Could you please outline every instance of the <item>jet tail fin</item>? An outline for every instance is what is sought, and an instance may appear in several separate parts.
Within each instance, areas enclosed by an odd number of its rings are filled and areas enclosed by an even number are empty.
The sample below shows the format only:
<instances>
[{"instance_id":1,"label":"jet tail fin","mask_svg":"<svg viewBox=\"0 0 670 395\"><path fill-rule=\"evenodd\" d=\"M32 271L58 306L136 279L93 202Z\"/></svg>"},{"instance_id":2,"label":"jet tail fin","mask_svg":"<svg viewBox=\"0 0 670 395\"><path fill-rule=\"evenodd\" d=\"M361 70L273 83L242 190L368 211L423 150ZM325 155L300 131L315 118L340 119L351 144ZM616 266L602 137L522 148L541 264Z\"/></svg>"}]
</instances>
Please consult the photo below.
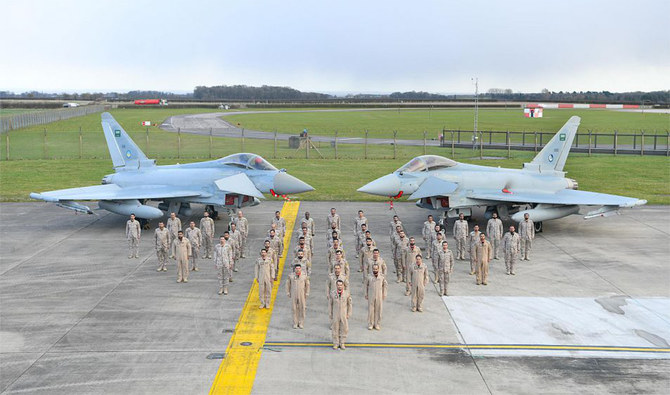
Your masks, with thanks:
<instances>
[{"instance_id":1,"label":"jet tail fin","mask_svg":"<svg viewBox=\"0 0 670 395\"><path fill-rule=\"evenodd\" d=\"M101 115L101 122L103 130L107 143L109 151L115 170L130 169L134 169L142 167L149 167L155 165L155 161L148 159L138 146L133 141L126 132L114 118L110 113L106 112Z\"/></svg>"},{"instance_id":2,"label":"jet tail fin","mask_svg":"<svg viewBox=\"0 0 670 395\"><path fill-rule=\"evenodd\" d=\"M581 118L577 116L572 116L536 156L530 163L524 164L524 169L535 170L540 172L545 171L563 171L564 166L566 161L577 130L580 124Z\"/></svg>"}]
</instances>

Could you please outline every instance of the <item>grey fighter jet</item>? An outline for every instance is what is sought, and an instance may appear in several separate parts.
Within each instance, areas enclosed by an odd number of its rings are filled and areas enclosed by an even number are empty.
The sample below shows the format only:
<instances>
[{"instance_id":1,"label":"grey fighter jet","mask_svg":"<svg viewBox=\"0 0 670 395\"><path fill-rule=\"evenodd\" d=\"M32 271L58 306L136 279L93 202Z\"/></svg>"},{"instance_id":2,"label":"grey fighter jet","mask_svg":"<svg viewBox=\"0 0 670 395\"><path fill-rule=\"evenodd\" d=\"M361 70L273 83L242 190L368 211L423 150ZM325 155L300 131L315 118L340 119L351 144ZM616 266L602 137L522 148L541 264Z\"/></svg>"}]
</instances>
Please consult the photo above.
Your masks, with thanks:
<instances>
[{"instance_id":1,"label":"grey fighter jet","mask_svg":"<svg viewBox=\"0 0 670 395\"><path fill-rule=\"evenodd\" d=\"M155 160L147 158L110 113L103 113L101 118L103 131L107 142L115 173L104 176L100 185L29 194L31 198L53 203L76 212L92 214L92 210L76 201L98 200L99 208L125 216L134 213L144 225L148 220L162 217L165 212L174 212L188 217L191 213L191 204L202 204L216 217L218 207L233 211L241 207L257 205L265 192L276 196L311 191L313 187L287 173L284 169L278 170L259 155L248 153L238 153L220 159L195 163L157 166ZM150 200L159 202L158 208L146 204Z\"/></svg>"},{"instance_id":2,"label":"grey fighter jet","mask_svg":"<svg viewBox=\"0 0 670 395\"><path fill-rule=\"evenodd\" d=\"M585 219L608 216L618 213L619 208L645 205L647 200L578 190L578 181L565 177L564 166L580 121L579 117L573 116L568 121L530 163L525 163L523 169L497 168L461 163L440 156L426 155L417 157L394 172L373 181L358 189L359 192L395 198L408 195L411 200L418 199L417 206L428 209L445 211L445 219L455 217L462 213L467 217L471 216L473 207L486 207L486 215L488 219L495 210L499 216L519 222L527 212L538 230L542 231L542 221L556 219L578 213L581 206L601 206L585 214Z\"/></svg>"}]
</instances>

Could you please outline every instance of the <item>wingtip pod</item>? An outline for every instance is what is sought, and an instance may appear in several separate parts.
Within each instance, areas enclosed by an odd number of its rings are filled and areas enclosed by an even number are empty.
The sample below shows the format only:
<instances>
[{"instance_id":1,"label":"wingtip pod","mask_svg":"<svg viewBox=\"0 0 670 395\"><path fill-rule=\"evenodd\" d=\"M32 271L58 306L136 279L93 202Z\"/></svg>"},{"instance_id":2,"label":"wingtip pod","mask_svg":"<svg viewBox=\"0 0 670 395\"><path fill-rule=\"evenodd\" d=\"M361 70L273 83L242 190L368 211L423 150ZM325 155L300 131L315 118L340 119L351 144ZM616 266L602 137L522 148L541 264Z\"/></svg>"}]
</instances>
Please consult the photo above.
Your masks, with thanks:
<instances>
[{"instance_id":1,"label":"wingtip pod","mask_svg":"<svg viewBox=\"0 0 670 395\"><path fill-rule=\"evenodd\" d=\"M36 200L40 200L48 202L58 202L59 199L55 198L53 198L37 193L30 193L29 197Z\"/></svg>"}]
</instances>

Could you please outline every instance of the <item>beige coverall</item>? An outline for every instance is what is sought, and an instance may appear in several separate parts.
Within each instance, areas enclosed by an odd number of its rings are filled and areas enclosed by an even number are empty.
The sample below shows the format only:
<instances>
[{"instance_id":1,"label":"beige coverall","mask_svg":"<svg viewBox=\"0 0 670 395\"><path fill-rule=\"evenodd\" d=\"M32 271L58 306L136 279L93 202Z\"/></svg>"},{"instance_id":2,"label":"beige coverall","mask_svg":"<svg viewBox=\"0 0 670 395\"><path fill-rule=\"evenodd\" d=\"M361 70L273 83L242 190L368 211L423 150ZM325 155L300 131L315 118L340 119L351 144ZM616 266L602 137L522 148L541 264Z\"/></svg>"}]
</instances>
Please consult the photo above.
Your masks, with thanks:
<instances>
[{"instance_id":1,"label":"beige coverall","mask_svg":"<svg viewBox=\"0 0 670 395\"><path fill-rule=\"evenodd\" d=\"M327 217L326 226L327 224L327 230L332 233L332 223L336 223L336 229L340 230L340 215L336 213L334 216L329 214Z\"/></svg>"},{"instance_id":2,"label":"beige coverall","mask_svg":"<svg viewBox=\"0 0 670 395\"><path fill-rule=\"evenodd\" d=\"M423 262L420 266L415 263L412 268L410 275L411 289L411 303L412 311L423 311L422 304L425 294L425 287L429 280L428 275L427 266Z\"/></svg>"},{"instance_id":3,"label":"beige coverall","mask_svg":"<svg viewBox=\"0 0 670 395\"><path fill-rule=\"evenodd\" d=\"M169 218L167 219L166 228L168 229L170 236L170 243L172 243L172 241L178 237L178 232L182 229L182 225L181 220L177 217L173 218L175 219Z\"/></svg>"},{"instance_id":4,"label":"beige coverall","mask_svg":"<svg viewBox=\"0 0 670 395\"><path fill-rule=\"evenodd\" d=\"M435 221L424 221L422 231L422 236L424 241L425 249L427 255L426 258L431 259L431 244L434 237L435 231L435 225L436 225Z\"/></svg>"},{"instance_id":5,"label":"beige coverall","mask_svg":"<svg viewBox=\"0 0 670 395\"><path fill-rule=\"evenodd\" d=\"M283 239L284 236L286 231L286 222L285 220L282 216L278 219L274 216L271 223L276 225L276 229L277 233L276 235Z\"/></svg>"},{"instance_id":6,"label":"beige coverall","mask_svg":"<svg viewBox=\"0 0 670 395\"><path fill-rule=\"evenodd\" d=\"M159 229L161 228L156 228L154 234L154 243L158 260L158 269L165 270L167 265L168 252L170 247L169 240L170 237L167 228Z\"/></svg>"},{"instance_id":7,"label":"beige coverall","mask_svg":"<svg viewBox=\"0 0 670 395\"><path fill-rule=\"evenodd\" d=\"M365 289L365 297L368 302L368 328L372 327L376 329L380 329L383 307L383 302L386 298L388 285L384 275L380 273L376 276L372 273L366 278L364 287Z\"/></svg>"},{"instance_id":8,"label":"beige coverall","mask_svg":"<svg viewBox=\"0 0 670 395\"><path fill-rule=\"evenodd\" d=\"M509 274L514 272L514 266L518 258L520 250L520 242L521 238L516 231L513 236L510 232L507 232L503 238L502 242L502 246L505 256L505 262L506 272Z\"/></svg>"},{"instance_id":9,"label":"beige coverall","mask_svg":"<svg viewBox=\"0 0 670 395\"><path fill-rule=\"evenodd\" d=\"M314 219L310 217L309 219L304 218L301 220L301 224L305 224L303 225L306 226L310 235L313 236L315 235L315 230Z\"/></svg>"},{"instance_id":10,"label":"beige coverall","mask_svg":"<svg viewBox=\"0 0 670 395\"><path fill-rule=\"evenodd\" d=\"M535 236L535 230L533 221L530 219L526 220L520 222L518 228L521 241L520 245L521 247L521 259L529 260L529 256L532 245L532 242Z\"/></svg>"},{"instance_id":11,"label":"beige coverall","mask_svg":"<svg viewBox=\"0 0 670 395\"><path fill-rule=\"evenodd\" d=\"M409 247L405 250L404 261L403 279L406 283L406 295L410 295L410 286L408 281L410 274L409 274L412 269L412 265L414 265L416 261L416 256L421 254L421 249L415 245L413 249Z\"/></svg>"},{"instance_id":12,"label":"beige coverall","mask_svg":"<svg viewBox=\"0 0 670 395\"><path fill-rule=\"evenodd\" d=\"M141 234L141 227L139 221L135 220L134 221L128 220L126 224L126 236L128 240L129 244L129 254L128 258L139 258L139 242Z\"/></svg>"},{"instance_id":13,"label":"beige coverall","mask_svg":"<svg viewBox=\"0 0 670 395\"><path fill-rule=\"evenodd\" d=\"M345 343L348 332L348 319L350 318L352 311L352 299L348 290L343 290L341 294L336 289L331 294L329 302L329 316L331 320L333 345L336 347L341 347Z\"/></svg>"},{"instance_id":14,"label":"beige coverall","mask_svg":"<svg viewBox=\"0 0 670 395\"><path fill-rule=\"evenodd\" d=\"M260 308L269 308L270 306L273 279L275 275L273 264L268 256L264 261L262 257L259 257L256 262L254 278L258 283L260 306Z\"/></svg>"},{"instance_id":15,"label":"beige coverall","mask_svg":"<svg viewBox=\"0 0 670 395\"><path fill-rule=\"evenodd\" d=\"M244 217L240 218L236 217L232 220L236 224L236 228L240 233L240 254L241 258L246 258L245 251L248 234L248 220Z\"/></svg>"},{"instance_id":16,"label":"beige coverall","mask_svg":"<svg viewBox=\"0 0 670 395\"><path fill-rule=\"evenodd\" d=\"M400 282L405 280L405 275L403 274L405 265L405 261L406 251L409 247L409 241L407 237L402 238L398 237L396 239L396 246L395 250L394 263L396 270L397 278L396 282Z\"/></svg>"},{"instance_id":17,"label":"beige coverall","mask_svg":"<svg viewBox=\"0 0 670 395\"><path fill-rule=\"evenodd\" d=\"M232 254L231 270L233 271L237 271L236 265L239 258L240 257L239 244L236 237L234 237L229 231L229 237L226 241L226 244L230 246ZM231 274L231 280L232 278L232 272Z\"/></svg>"},{"instance_id":18,"label":"beige coverall","mask_svg":"<svg viewBox=\"0 0 670 395\"><path fill-rule=\"evenodd\" d=\"M387 266L384 260L380 255L377 261L376 259L376 262L372 256L367 263L367 273L370 274L372 273L372 267L374 264L378 264L380 269L380 273L386 277L387 275Z\"/></svg>"},{"instance_id":19,"label":"beige coverall","mask_svg":"<svg viewBox=\"0 0 670 395\"><path fill-rule=\"evenodd\" d=\"M267 254L267 258L271 260L273 268L273 273L277 274L278 272L278 263L279 259L278 256L277 251L270 247L268 250Z\"/></svg>"},{"instance_id":20,"label":"beige coverall","mask_svg":"<svg viewBox=\"0 0 670 395\"><path fill-rule=\"evenodd\" d=\"M198 268L197 263L197 258L199 258L200 247L202 243L202 235L200 229L195 226L192 230L189 226L184 232L184 236L190 240L191 244L192 251L191 260L191 270L194 270Z\"/></svg>"},{"instance_id":21,"label":"beige coverall","mask_svg":"<svg viewBox=\"0 0 670 395\"><path fill-rule=\"evenodd\" d=\"M329 268L332 268L337 257L336 252L337 250L333 247L329 247L327 255L327 259L329 264ZM346 254L344 250L340 245L338 249L342 251L342 258L346 260Z\"/></svg>"},{"instance_id":22,"label":"beige coverall","mask_svg":"<svg viewBox=\"0 0 670 395\"><path fill-rule=\"evenodd\" d=\"M291 268L294 269L297 264L300 264L302 269L303 269L303 274L305 274L309 277L311 274L312 266L311 261L306 257L302 257L304 258L300 259L296 256L293 260Z\"/></svg>"},{"instance_id":23,"label":"beige coverall","mask_svg":"<svg viewBox=\"0 0 670 395\"><path fill-rule=\"evenodd\" d=\"M437 272L439 280L440 286L440 295L447 295L449 280L450 282L450 275L453 271L454 261L453 253L448 248L445 252L442 248L437 253Z\"/></svg>"},{"instance_id":24,"label":"beige coverall","mask_svg":"<svg viewBox=\"0 0 670 395\"><path fill-rule=\"evenodd\" d=\"M230 280L232 273L232 263L233 259L231 247L227 243L222 246L220 243L215 245L214 250L214 261L220 288L224 290L222 292L227 293Z\"/></svg>"},{"instance_id":25,"label":"beige coverall","mask_svg":"<svg viewBox=\"0 0 670 395\"><path fill-rule=\"evenodd\" d=\"M212 258L213 250L213 241L215 233L215 225L214 220L210 217L203 217L200 222L200 226L199 227L202 233L202 238L204 249L205 249L204 258Z\"/></svg>"},{"instance_id":26,"label":"beige coverall","mask_svg":"<svg viewBox=\"0 0 670 395\"><path fill-rule=\"evenodd\" d=\"M431 259L435 280L437 282L439 281L438 268L438 258L437 256L438 252L442 250L442 242L444 241L444 237L440 242L436 239L432 242L431 247Z\"/></svg>"},{"instance_id":27,"label":"beige coverall","mask_svg":"<svg viewBox=\"0 0 670 395\"><path fill-rule=\"evenodd\" d=\"M474 249L474 254L476 266L476 282L479 286L480 283L487 285L487 279L488 275L489 263L492 257L492 248L488 240L484 240L483 244L481 241L476 243Z\"/></svg>"},{"instance_id":28,"label":"beige coverall","mask_svg":"<svg viewBox=\"0 0 670 395\"><path fill-rule=\"evenodd\" d=\"M335 264L340 264L342 272L346 277L348 281L350 277L350 268L348 263L346 259L342 258L342 259L338 261L339 260L335 259L329 268L329 273L333 273Z\"/></svg>"},{"instance_id":29,"label":"beige coverall","mask_svg":"<svg viewBox=\"0 0 670 395\"><path fill-rule=\"evenodd\" d=\"M192 249L190 241L184 236L180 241L178 237L173 240L172 244L172 248L171 255L176 259L177 269L177 282L188 282L189 266L189 259L192 253Z\"/></svg>"},{"instance_id":30,"label":"beige coverall","mask_svg":"<svg viewBox=\"0 0 670 395\"><path fill-rule=\"evenodd\" d=\"M373 251L376 248L373 246L369 247L368 248L366 244L360 251L359 260L360 266L363 270L363 283L371 270L369 270L368 265L369 261L372 259Z\"/></svg>"},{"instance_id":31,"label":"beige coverall","mask_svg":"<svg viewBox=\"0 0 670 395\"><path fill-rule=\"evenodd\" d=\"M294 273L290 274L286 283L286 288L287 296L292 300L293 322L294 327L303 328L305 317L306 303L306 299L309 295L310 287L309 277L303 272L298 276Z\"/></svg>"},{"instance_id":32,"label":"beige coverall","mask_svg":"<svg viewBox=\"0 0 670 395\"><path fill-rule=\"evenodd\" d=\"M499 259L499 249L500 245L503 235L503 225L502 221L498 218L490 218L487 224L487 236L492 246L493 250L493 255L494 259Z\"/></svg>"},{"instance_id":33,"label":"beige coverall","mask_svg":"<svg viewBox=\"0 0 670 395\"><path fill-rule=\"evenodd\" d=\"M481 232L477 231L478 232L472 231L469 235L468 241L470 258L471 272L471 273L475 273L476 271L475 256L474 247L475 249L475 244L479 242L479 236Z\"/></svg>"},{"instance_id":34,"label":"beige coverall","mask_svg":"<svg viewBox=\"0 0 670 395\"><path fill-rule=\"evenodd\" d=\"M326 282L326 296L329 301L332 292L337 290L336 284L338 280L342 280L344 284L344 289L347 290L349 289L349 281L342 271L339 276L336 276L335 273L330 273Z\"/></svg>"},{"instance_id":35,"label":"beige coverall","mask_svg":"<svg viewBox=\"0 0 670 395\"><path fill-rule=\"evenodd\" d=\"M466 240L468 236L469 230L468 222L465 220L459 220L461 219L455 221L453 229L453 234L456 244L456 258L461 260L465 260L465 254L467 243L466 245Z\"/></svg>"},{"instance_id":36,"label":"beige coverall","mask_svg":"<svg viewBox=\"0 0 670 395\"><path fill-rule=\"evenodd\" d=\"M360 243L361 237L366 237L361 230L362 223L368 225L368 221L366 217L359 218L361 217L355 216L353 223L353 234L355 239L357 256L358 258L360 251L361 247Z\"/></svg>"}]
</instances>

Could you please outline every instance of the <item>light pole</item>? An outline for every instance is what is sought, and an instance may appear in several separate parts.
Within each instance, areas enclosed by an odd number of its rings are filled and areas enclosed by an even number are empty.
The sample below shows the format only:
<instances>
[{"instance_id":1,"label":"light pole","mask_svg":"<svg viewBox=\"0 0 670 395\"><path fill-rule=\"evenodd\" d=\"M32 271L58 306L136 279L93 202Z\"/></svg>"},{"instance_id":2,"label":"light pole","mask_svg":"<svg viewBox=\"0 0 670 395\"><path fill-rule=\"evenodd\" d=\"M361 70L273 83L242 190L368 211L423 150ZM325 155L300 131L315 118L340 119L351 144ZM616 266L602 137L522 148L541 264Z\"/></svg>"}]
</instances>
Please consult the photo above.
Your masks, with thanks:
<instances>
[{"instance_id":1,"label":"light pole","mask_svg":"<svg viewBox=\"0 0 670 395\"><path fill-rule=\"evenodd\" d=\"M474 125L473 136L472 140L473 144L473 151L476 147L477 138L478 120L478 77L471 78L475 85L475 104Z\"/></svg>"}]
</instances>

